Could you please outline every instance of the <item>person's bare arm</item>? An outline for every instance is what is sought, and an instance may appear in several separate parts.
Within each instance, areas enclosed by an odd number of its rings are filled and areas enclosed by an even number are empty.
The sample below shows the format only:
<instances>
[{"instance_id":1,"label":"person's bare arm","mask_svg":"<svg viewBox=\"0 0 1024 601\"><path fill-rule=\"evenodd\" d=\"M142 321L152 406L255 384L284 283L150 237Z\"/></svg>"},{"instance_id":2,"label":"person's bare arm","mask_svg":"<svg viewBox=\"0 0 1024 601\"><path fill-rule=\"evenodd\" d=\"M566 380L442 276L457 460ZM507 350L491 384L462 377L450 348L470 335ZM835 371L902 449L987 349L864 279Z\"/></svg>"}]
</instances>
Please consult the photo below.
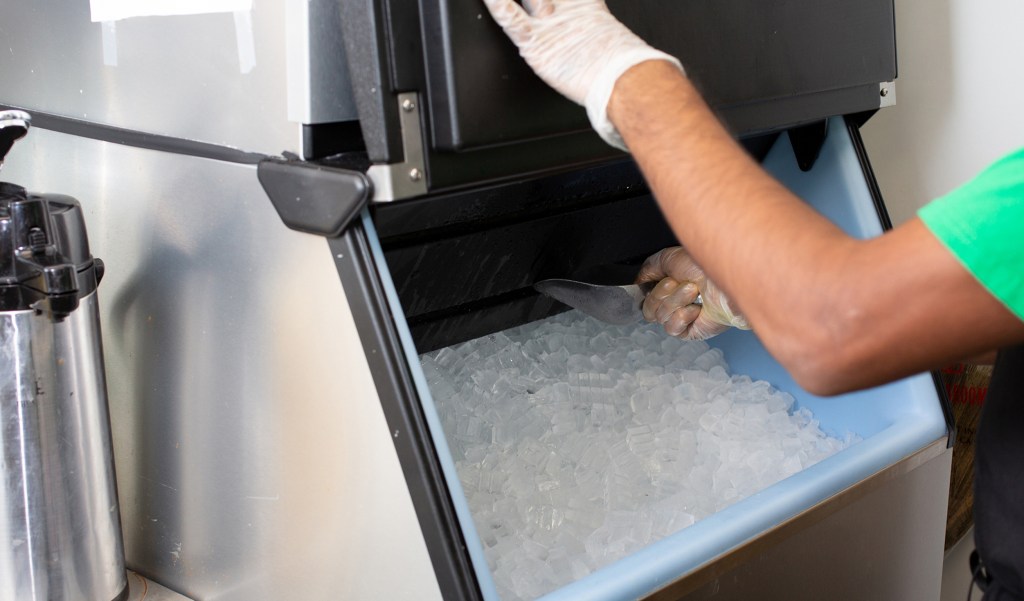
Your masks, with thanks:
<instances>
[{"instance_id":1,"label":"person's bare arm","mask_svg":"<svg viewBox=\"0 0 1024 601\"><path fill-rule=\"evenodd\" d=\"M831 393L872 385L1024 340L1024 324L987 293L917 219L878 239L864 242L848 237L782 187L750 160L720 125L684 76L678 60L650 47L616 20L601 0L484 0L491 14L540 77L565 96L584 106L595 130L611 144L632 149L670 223L691 254L726 294L712 301L724 316L739 309L778 360L811 392ZM689 331L710 308L689 306L697 291L688 285L666 288L673 281L664 279L644 305L670 332L698 336L711 330ZM639 275L657 279L656 269Z\"/></svg>"},{"instance_id":2,"label":"person's bare arm","mask_svg":"<svg viewBox=\"0 0 1024 601\"><path fill-rule=\"evenodd\" d=\"M978 366L991 366L995 364L998 352L996 351L991 351L965 359L964 362Z\"/></svg>"},{"instance_id":3,"label":"person's bare arm","mask_svg":"<svg viewBox=\"0 0 1024 601\"><path fill-rule=\"evenodd\" d=\"M751 160L718 122L689 81L677 69L662 61L647 61L632 68L617 80L607 113L636 158L674 232L708 274L737 305L768 349L806 389L824 395L875 385L1024 340L1024 324L987 292L916 218L877 239L862 241L849 237L784 188Z\"/></svg>"}]
</instances>

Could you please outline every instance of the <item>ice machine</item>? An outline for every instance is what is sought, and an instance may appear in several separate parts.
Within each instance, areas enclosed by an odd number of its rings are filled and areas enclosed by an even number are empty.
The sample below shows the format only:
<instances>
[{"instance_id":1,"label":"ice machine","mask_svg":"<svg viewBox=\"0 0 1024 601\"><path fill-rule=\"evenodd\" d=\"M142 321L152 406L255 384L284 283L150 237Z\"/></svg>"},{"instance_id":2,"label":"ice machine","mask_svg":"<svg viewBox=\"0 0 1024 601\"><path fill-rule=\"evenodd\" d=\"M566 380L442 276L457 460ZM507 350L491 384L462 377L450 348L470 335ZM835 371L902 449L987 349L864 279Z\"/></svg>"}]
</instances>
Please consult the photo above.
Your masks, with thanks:
<instances>
[{"instance_id":1,"label":"ice machine","mask_svg":"<svg viewBox=\"0 0 1024 601\"><path fill-rule=\"evenodd\" d=\"M38 129L21 151L67 168L43 173L15 163L5 172L33 189L61 189L82 199L93 245L107 260L104 343L126 562L130 569L195 600L303 598L493 600L500 598L483 536L467 498L442 414L446 392L428 383L421 356L564 316L564 308L532 291L533 282L613 264L630 266L674 241L634 163L589 132L584 112L547 89L532 75L476 0L345 0L212 2L202 10L104 12L47 1L0 7L11 51L0 58L0 105L30 111ZM810 410L826 434L860 438L834 455L669 535L541 592L549 599L933 599L938 592L949 463L949 425L935 381L927 374L857 394L823 400L801 391L768 355L752 333L733 332L712 341L733 370L793 395L792 411ZM858 129L873 112L895 101L896 58L892 2L730 0L712 3L608 2L613 12L651 43L677 55L731 132L785 184L855 236L879 235L889 224Z\"/></svg>"}]
</instances>

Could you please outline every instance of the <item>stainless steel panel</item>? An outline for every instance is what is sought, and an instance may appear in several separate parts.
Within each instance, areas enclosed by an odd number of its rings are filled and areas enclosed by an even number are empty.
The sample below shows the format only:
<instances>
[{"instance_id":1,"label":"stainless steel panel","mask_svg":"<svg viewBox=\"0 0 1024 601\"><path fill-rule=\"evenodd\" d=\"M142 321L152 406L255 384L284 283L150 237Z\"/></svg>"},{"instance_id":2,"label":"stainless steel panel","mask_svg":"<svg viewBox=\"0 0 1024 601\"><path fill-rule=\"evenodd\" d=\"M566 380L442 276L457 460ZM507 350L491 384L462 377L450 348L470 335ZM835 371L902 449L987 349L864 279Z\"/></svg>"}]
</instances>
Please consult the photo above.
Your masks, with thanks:
<instances>
[{"instance_id":1,"label":"stainless steel panel","mask_svg":"<svg viewBox=\"0 0 1024 601\"><path fill-rule=\"evenodd\" d=\"M358 119L352 92L341 29L340 1L336 0L286 0L289 120L303 123L320 123Z\"/></svg>"},{"instance_id":2,"label":"stainless steel panel","mask_svg":"<svg viewBox=\"0 0 1024 601\"><path fill-rule=\"evenodd\" d=\"M107 23L91 23L89 1L35 0L0 3L4 51L0 53L0 103L136 130L271 154L301 150L301 124L356 119L340 34L341 24L336 0L254 0L251 12L139 17Z\"/></svg>"},{"instance_id":3,"label":"stainless steel panel","mask_svg":"<svg viewBox=\"0 0 1024 601\"><path fill-rule=\"evenodd\" d=\"M112 461L100 342L96 292L82 298L76 311L58 323L31 310L0 312L0 443L3 453L0 496L0 599L27 601L111 601L127 588Z\"/></svg>"},{"instance_id":4,"label":"stainless steel panel","mask_svg":"<svg viewBox=\"0 0 1024 601\"><path fill-rule=\"evenodd\" d=\"M112 424L128 567L196 600L345 599L440 599L440 594L396 455L333 261L324 239L285 229L259 185L254 167L136 149L37 130L6 163L3 177L37 191L58 191L74 195L83 205L93 254L106 262L102 317Z\"/></svg>"}]
</instances>

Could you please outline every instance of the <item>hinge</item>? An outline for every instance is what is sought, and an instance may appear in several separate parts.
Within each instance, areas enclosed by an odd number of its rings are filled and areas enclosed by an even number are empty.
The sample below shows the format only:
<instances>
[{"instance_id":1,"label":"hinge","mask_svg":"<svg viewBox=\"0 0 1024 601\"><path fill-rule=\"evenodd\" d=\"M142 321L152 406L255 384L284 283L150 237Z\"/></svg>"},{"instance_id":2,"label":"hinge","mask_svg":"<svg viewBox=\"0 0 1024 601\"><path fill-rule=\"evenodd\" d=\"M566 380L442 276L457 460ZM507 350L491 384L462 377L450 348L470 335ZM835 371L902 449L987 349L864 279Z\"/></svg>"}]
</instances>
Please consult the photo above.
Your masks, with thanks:
<instances>
[{"instance_id":1,"label":"hinge","mask_svg":"<svg viewBox=\"0 0 1024 601\"><path fill-rule=\"evenodd\" d=\"M404 158L403 163L389 164L376 164L370 167L366 174L373 184L373 202L386 202L423 195L427 192L427 175L425 166L423 137L418 96L414 91L398 94L399 118Z\"/></svg>"}]
</instances>

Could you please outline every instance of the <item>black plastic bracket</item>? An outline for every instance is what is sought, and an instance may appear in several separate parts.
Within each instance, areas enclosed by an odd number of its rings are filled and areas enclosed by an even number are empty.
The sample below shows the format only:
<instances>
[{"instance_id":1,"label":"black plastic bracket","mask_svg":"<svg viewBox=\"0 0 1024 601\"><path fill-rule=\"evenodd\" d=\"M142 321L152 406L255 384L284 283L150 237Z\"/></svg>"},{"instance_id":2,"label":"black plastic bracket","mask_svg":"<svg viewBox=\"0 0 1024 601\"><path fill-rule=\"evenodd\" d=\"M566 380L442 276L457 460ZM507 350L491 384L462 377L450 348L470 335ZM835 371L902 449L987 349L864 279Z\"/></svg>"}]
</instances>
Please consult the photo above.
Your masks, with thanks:
<instances>
[{"instance_id":1,"label":"black plastic bracket","mask_svg":"<svg viewBox=\"0 0 1024 601\"><path fill-rule=\"evenodd\" d=\"M372 186L365 174L358 171L328 167L308 162L269 158L258 163L257 177L285 225L294 230L330 237L338 237L366 205L371 195Z\"/></svg>"},{"instance_id":2,"label":"black plastic bracket","mask_svg":"<svg viewBox=\"0 0 1024 601\"><path fill-rule=\"evenodd\" d=\"M870 110L864 111L858 113L854 113L846 115L846 122L854 124L859 129L878 112L879 109L874 109Z\"/></svg>"},{"instance_id":3,"label":"black plastic bracket","mask_svg":"<svg viewBox=\"0 0 1024 601\"><path fill-rule=\"evenodd\" d=\"M16 110L0 111L0 165L2 165L5 158L15 142L25 136L28 131L30 121L30 117L27 113Z\"/></svg>"},{"instance_id":4,"label":"black plastic bracket","mask_svg":"<svg viewBox=\"0 0 1024 601\"><path fill-rule=\"evenodd\" d=\"M826 139L828 130L828 119L792 128L788 132L791 143L798 165L803 172L807 172L812 169L818 157Z\"/></svg>"}]
</instances>

